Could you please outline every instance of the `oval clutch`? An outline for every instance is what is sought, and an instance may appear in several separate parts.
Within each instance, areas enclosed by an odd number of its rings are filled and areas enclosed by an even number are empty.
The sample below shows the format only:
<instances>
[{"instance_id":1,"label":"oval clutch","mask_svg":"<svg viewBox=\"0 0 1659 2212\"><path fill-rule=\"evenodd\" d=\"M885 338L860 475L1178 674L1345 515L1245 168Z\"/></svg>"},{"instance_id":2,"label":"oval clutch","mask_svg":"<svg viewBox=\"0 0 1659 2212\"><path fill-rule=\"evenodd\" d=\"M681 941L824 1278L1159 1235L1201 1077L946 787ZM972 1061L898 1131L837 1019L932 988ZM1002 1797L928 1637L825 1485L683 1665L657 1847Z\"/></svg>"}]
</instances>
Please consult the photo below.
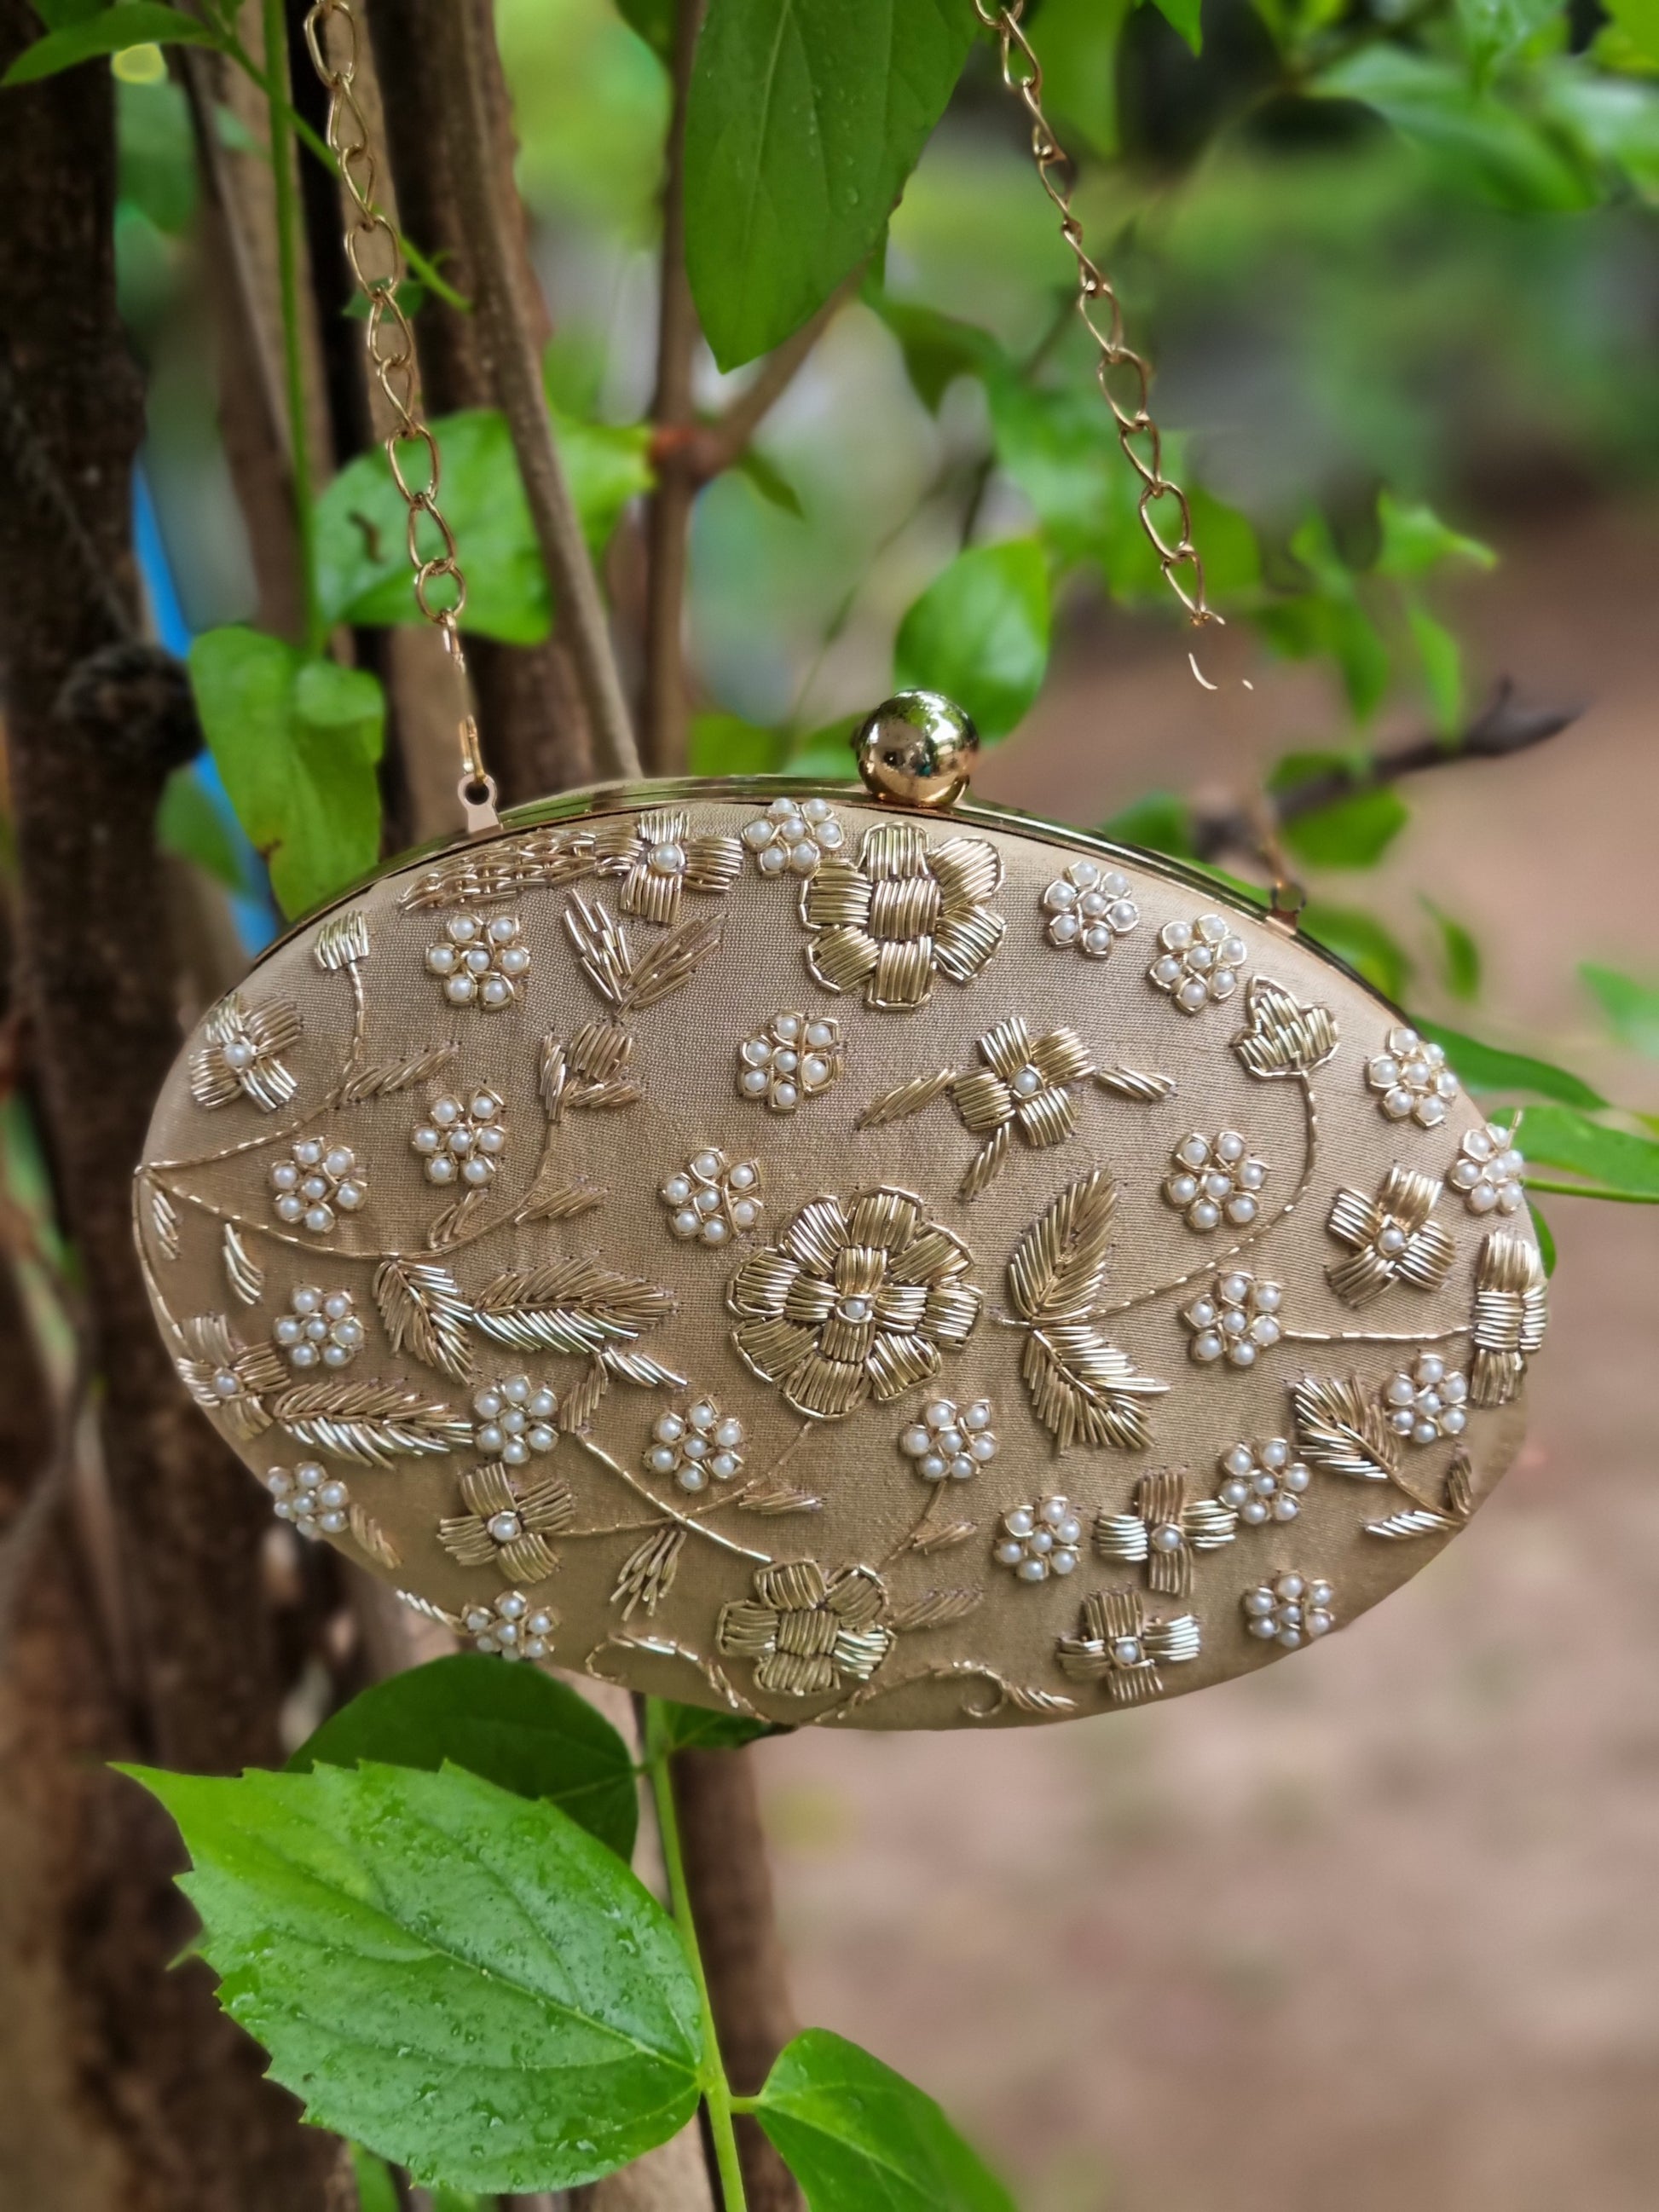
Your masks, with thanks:
<instances>
[{"instance_id":1,"label":"oval clutch","mask_svg":"<svg viewBox=\"0 0 1659 2212\"><path fill-rule=\"evenodd\" d=\"M775 1721L899 1729L1048 1720L1176 1694L1273 1660L1352 1619L1429 1559L1471 1515L1519 1443L1523 1374L1546 1326L1545 1277L1507 1131L1488 1127L1434 1046L1333 959L1194 871L1044 823L969 804L930 809L845 788L774 780L599 790L528 808L467 846L400 864L287 935L199 1024L160 1099L136 1183L136 1231L157 1316L184 1382L300 1534L337 1544L473 1645Z\"/></svg>"}]
</instances>

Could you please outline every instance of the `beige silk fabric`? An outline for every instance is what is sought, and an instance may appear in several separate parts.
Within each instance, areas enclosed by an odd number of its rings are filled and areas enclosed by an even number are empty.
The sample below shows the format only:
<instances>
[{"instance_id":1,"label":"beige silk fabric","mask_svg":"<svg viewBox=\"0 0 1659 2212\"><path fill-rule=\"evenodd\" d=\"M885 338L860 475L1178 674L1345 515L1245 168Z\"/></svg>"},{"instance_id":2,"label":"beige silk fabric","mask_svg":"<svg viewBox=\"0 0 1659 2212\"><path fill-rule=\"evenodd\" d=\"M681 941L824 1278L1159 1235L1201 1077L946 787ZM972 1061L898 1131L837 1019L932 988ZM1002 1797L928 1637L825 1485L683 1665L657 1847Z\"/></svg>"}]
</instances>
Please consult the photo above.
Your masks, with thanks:
<instances>
[{"instance_id":1,"label":"beige silk fabric","mask_svg":"<svg viewBox=\"0 0 1659 2212\"><path fill-rule=\"evenodd\" d=\"M667 1695L789 1722L894 1728L1003 1724L1135 1704L1224 1680L1341 1627L1432 1556L1488 1491L1519 1443L1524 1368L1544 1329L1543 1276L1528 1217L1478 1109L1395 1032L1400 1016L1312 946L1176 866L984 808L927 816L842 789L757 782L581 795L514 816L498 835L399 866L283 939L192 1036L159 1103L135 1188L136 1229L160 1323L184 1380L303 1534L337 1542L468 1638ZM1185 1139L1209 1147L1188 1189Z\"/></svg>"}]
</instances>

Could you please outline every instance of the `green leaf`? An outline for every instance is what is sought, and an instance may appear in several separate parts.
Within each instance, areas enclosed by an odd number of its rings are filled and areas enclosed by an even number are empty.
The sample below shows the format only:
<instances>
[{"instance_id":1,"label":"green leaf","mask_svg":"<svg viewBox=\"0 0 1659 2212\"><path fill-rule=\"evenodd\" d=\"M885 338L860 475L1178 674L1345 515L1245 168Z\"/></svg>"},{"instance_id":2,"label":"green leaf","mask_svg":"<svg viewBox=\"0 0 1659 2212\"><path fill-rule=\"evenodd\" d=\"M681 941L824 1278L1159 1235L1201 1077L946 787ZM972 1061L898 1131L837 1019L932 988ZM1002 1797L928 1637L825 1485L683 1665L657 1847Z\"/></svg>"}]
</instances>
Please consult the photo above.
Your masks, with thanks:
<instances>
[{"instance_id":1,"label":"green leaf","mask_svg":"<svg viewBox=\"0 0 1659 2212\"><path fill-rule=\"evenodd\" d=\"M1613 1195L1659 1200L1659 1140L1606 1126L1572 1107L1553 1104L1527 1108L1519 1142L1529 1164L1560 1168L1583 1177Z\"/></svg>"},{"instance_id":2,"label":"green leaf","mask_svg":"<svg viewBox=\"0 0 1659 2212\"><path fill-rule=\"evenodd\" d=\"M1649 1058L1659 1059L1659 989L1597 963L1583 963L1579 969L1580 977L1600 1005L1612 1031L1620 1042Z\"/></svg>"},{"instance_id":3,"label":"green leaf","mask_svg":"<svg viewBox=\"0 0 1659 2212\"><path fill-rule=\"evenodd\" d=\"M1603 1108L1607 1103L1577 1076L1535 1057L1492 1046L1438 1024L1414 1017L1415 1025L1425 1036L1441 1044L1455 1072L1470 1092L1533 1096L1590 1110Z\"/></svg>"},{"instance_id":4,"label":"green leaf","mask_svg":"<svg viewBox=\"0 0 1659 2212\"><path fill-rule=\"evenodd\" d=\"M1182 38L1196 56L1201 49L1200 11L1202 0L1153 0L1158 11Z\"/></svg>"},{"instance_id":5,"label":"green leaf","mask_svg":"<svg viewBox=\"0 0 1659 2212\"><path fill-rule=\"evenodd\" d=\"M1382 536L1376 564L1376 573L1399 580L1418 579L1449 559L1465 559L1486 570L1497 564L1496 552L1480 541L1452 530L1426 505L1403 506L1384 489L1379 495L1376 512Z\"/></svg>"},{"instance_id":6,"label":"green leaf","mask_svg":"<svg viewBox=\"0 0 1659 2212\"><path fill-rule=\"evenodd\" d=\"M270 861L272 886L286 915L306 911L373 867L380 851L380 801L375 771L383 741L384 701L375 678L325 659L308 659L292 646L251 629L231 627L203 633L192 644L188 662L204 733L236 814L249 838Z\"/></svg>"},{"instance_id":7,"label":"green leaf","mask_svg":"<svg viewBox=\"0 0 1659 2212\"><path fill-rule=\"evenodd\" d=\"M1635 47L1648 60L1659 65L1659 0L1606 0L1607 12Z\"/></svg>"},{"instance_id":8,"label":"green leaf","mask_svg":"<svg viewBox=\"0 0 1659 2212\"><path fill-rule=\"evenodd\" d=\"M737 1747L767 1736L790 1733L789 1729L714 1709L692 1706L665 1700L655 1701L660 1741L667 1751Z\"/></svg>"},{"instance_id":9,"label":"green leaf","mask_svg":"<svg viewBox=\"0 0 1659 2212\"><path fill-rule=\"evenodd\" d=\"M437 1775L376 1765L348 1771L322 1765L302 1776L252 1771L233 1780L129 1769L178 1820L194 1869L181 1882L204 1923L199 1948L221 1977L220 2002L270 2053L272 2076L303 2100L309 2121L337 2130L425 2180L487 2192L554 2191L595 2179L669 2138L698 2104L701 2043L697 1992L678 1934L659 1905L614 1855L553 1806L506 1792L451 1765Z\"/></svg>"},{"instance_id":10,"label":"green leaf","mask_svg":"<svg viewBox=\"0 0 1659 2212\"><path fill-rule=\"evenodd\" d=\"M316 1764L350 1768L364 1761L435 1772L448 1762L517 1795L554 1803L625 1862L632 1856L637 1826L637 1787L633 1755L615 1728L571 1687L532 1668L504 1667L478 1654L458 1654L410 1668L366 1690L325 1722L289 1759L288 1771L309 1771Z\"/></svg>"},{"instance_id":11,"label":"green leaf","mask_svg":"<svg viewBox=\"0 0 1659 2212\"><path fill-rule=\"evenodd\" d=\"M1310 812L1295 815L1284 822L1281 833L1288 848L1310 866L1334 868L1365 868L1374 866L1410 819L1407 807L1391 786L1345 796ZM1355 757L1343 752L1288 754L1275 765L1267 780L1268 791L1279 793L1331 772L1353 768Z\"/></svg>"},{"instance_id":12,"label":"green leaf","mask_svg":"<svg viewBox=\"0 0 1659 2212\"><path fill-rule=\"evenodd\" d=\"M783 2050L756 2102L756 2117L801 2185L811 2212L1015 2212L1013 2197L955 2131L936 2101L859 2046L826 2030L808 2030Z\"/></svg>"},{"instance_id":13,"label":"green leaf","mask_svg":"<svg viewBox=\"0 0 1659 2212\"><path fill-rule=\"evenodd\" d=\"M35 12L49 29L56 30L64 26L85 21L100 13L110 3L110 0L33 0Z\"/></svg>"},{"instance_id":14,"label":"green leaf","mask_svg":"<svg viewBox=\"0 0 1659 2212\"><path fill-rule=\"evenodd\" d=\"M1560 0L1456 0L1456 14L1471 66L1477 79L1485 78L1497 64L1516 52L1545 27L1555 22L1560 13Z\"/></svg>"},{"instance_id":15,"label":"green leaf","mask_svg":"<svg viewBox=\"0 0 1659 2212\"><path fill-rule=\"evenodd\" d=\"M401 2212L400 2200L395 2179L386 2164L356 2143L350 2147L351 2164L357 2192L358 2212Z\"/></svg>"},{"instance_id":16,"label":"green leaf","mask_svg":"<svg viewBox=\"0 0 1659 2212\"><path fill-rule=\"evenodd\" d=\"M1539 1243L1540 1255L1547 1279L1554 1275L1558 1260L1558 1253L1554 1237L1544 1215L1535 1200L1528 1195L1528 1210Z\"/></svg>"},{"instance_id":17,"label":"green leaf","mask_svg":"<svg viewBox=\"0 0 1659 2212\"><path fill-rule=\"evenodd\" d=\"M690 773L701 778L775 774L782 767L782 742L776 732L751 725L738 716L723 713L710 713L693 716L687 757Z\"/></svg>"},{"instance_id":18,"label":"green leaf","mask_svg":"<svg viewBox=\"0 0 1659 2212\"><path fill-rule=\"evenodd\" d=\"M156 815L156 838L161 850L192 862L234 892L245 893L249 887L239 854L217 804L204 787L194 763L187 763L173 771L165 784Z\"/></svg>"},{"instance_id":19,"label":"green leaf","mask_svg":"<svg viewBox=\"0 0 1659 2212\"><path fill-rule=\"evenodd\" d=\"M92 58L108 56L144 45L188 44L213 46L222 44L218 33L194 17L152 0L126 0L126 3L64 23L25 49L10 64L0 83L13 86L45 79Z\"/></svg>"},{"instance_id":20,"label":"green leaf","mask_svg":"<svg viewBox=\"0 0 1659 2212\"><path fill-rule=\"evenodd\" d=\"M1134 0L1042 0L1041 13L1041 50L1043 69L1045 106L1061 125L1060 135L1069 148L1077 137L1096 155L1108 159L1118 152L1117 65L1120 38ZM1195 24L1198 5L1192 0L1192 14Z\"/></svg>"},{"instance_id":21,"label":"green leaf","mask_svg":"<svg viewBox=\"0 0 1659 2212\"><path fill-rule=\"evenodd\" d=\"M1310 901L1302 914L1303 932L1337 956L1388 998L1399 1000L1412 973L1412 963L1404 948L1380 921L1365 911Z\"/></svg>"},{"instance_id":22,"label":"green leaf","mask_svg":"<svg viewBox=\"0 0 1659 2212\"><path fill-rule=\"evenodd\" d=\"M1153 791L1102 823L1097 834L1114 842L1188 860L1197 857L1192 836L1190 805L1187 799L1172 793Z\"/></svg>"},{"instance_id":23,"label":"green leaf","mask_svg":"<svg viewBox=\"0 0 1659 2212\"><path fill-rule=\"evenodd\" d=\"M626 23L666 65L672 59L677 9L676 0L617 0L617 11Z\"/></svg>"},{"instance_id":24,"label":"green leaf","mask_svg":"<svg viewBox=\"0 0 1659 2212\"><path fill-rule=\"evenodd\" d=\"M1407 608L1407 623L1418 650L1425 690L1436 729L1444 738L1456 735L1463 719L1463 676L1461 648L1455 635L1419 605Z\"/></svg>"},{"instance_id":25,"label":"green leaf","mask_svg":"<svg viewBox=\"0 0 1659 2212\"><path fill-rule=\"evenodd\" d=\"M197 206L197 165L187 102L182 86L164 81L152 84L119 83L117 88L118 183L121 199L143 214L165 235L181 236L189 229Z\"/></svg>"},{"instance_id":26,"label":"green leaf","mask_svg":"<svg viewBox=\"0 0 1659 2212\"><path fill-rule=\"evenodd\" d=\"M744 476L767 502L797 520L805 520L805 512L799 495L776 465L754 446L746 447L735 464L738 472Z\"/></svg>"},{"instance_id":27,"label":"green leaf","mask_svg":"<svg viewBox=\"0 0 1659 2212\"><path fill-rule=\"evenodd\" d=\"M1470 930L1425 896L1420 902L1436 925L1443 980L1449 994L1463 1001L1473 1001L1480 996L1482 977L1482 961L1479 946Z\"/></svg>"},{"instance_id":28,"label":"green leaf","mask_svg":"<svg viewBox=\"0 0 1659 2212\"><path fill-rule=\"evenodd\" d=\"M1051 617L1048 568L1042 548L1035 539L1013 539L970 549L957 556L908 610L899 627L895 649L897 686L939 690L966 709L986 742L1003 738L1019 722L1041 689L1047 666Z\"/></svg>"},{"instance_id":29,"label":"green leaf","mask_svg":"<svg viewBox=\"0 0 1659 2212\"><path fill-rule=\"evenodd\" d=\"M772 349L807 320L877 244L907 178L945 106L975 33L972 0L714 0L700 36L688 102L685 148L686 265L704 331L720 367L727 371Z\"/></svg>"},{"instance_id":30,"label":"green leaf","mask_svg":"<svg viewBox=\"0 0 1659 2212\"><path fill-rule=\"evenodd\" d=\"M441 500L469 585L462 629L515 644L535 644L548 635L551 619L550 595L505 420L497 410L471 409L433 422L442 459ZM328 621L367 626L418 622L405 546L405 509L381 448L356 458L329 485L318 502L318 590ZM590 552L599 559L629 501L650 487L647 428L586 424L555 417L559 449ZM422 532L422 544L437 552L437 539Z\"/></svg>"},{"instance_id":31,"label":"green leaf","mask_svg":"<svg viewBox=\"0 0 1659 2212\"><path fill-rule=\"evenodd\" d=\"M928 306L894 299L878 285L866 285L863 297L898 341L911 384L927 407L936 412L946 390L963 375L988 376L1012 368L1008 356L990 332Z\"/></svg>"}]
</instances>

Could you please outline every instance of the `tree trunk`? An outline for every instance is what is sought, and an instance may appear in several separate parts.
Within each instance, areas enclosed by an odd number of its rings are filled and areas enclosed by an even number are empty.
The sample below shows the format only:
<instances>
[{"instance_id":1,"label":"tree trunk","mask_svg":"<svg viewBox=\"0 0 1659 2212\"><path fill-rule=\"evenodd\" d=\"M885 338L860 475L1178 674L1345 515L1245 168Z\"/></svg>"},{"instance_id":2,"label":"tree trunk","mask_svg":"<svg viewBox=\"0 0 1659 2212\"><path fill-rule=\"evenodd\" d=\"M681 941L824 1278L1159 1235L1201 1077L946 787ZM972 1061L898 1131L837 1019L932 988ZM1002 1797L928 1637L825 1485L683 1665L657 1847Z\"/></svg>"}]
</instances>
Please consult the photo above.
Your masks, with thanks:
<instances>
[{"instance_id":1,"label":"tree trunk","mask_svg":"<svg viewBox=\"0 0 1659 2212\"><path fill-rule=\"evenodd\" d=\"M100 1762L134 1754L218 1771L276 1757L281 1684L258 1567L264 1518L256 1489L187 1404L150 1319L130 1231L129 1182L154 1094L179 1044L167 902L149 827L166 773L198 743L181 674L121 630L132 593L129 467L142 422L140 387L115 311L112 244L114 155L110 72L97 63L8 94L0 151L0 340L6 376L7 497L0 505L0 634L19 889L16 954L19 1010L29 1025L56 1188L86 1286L93 1358L101 1379L113 1551L130 1598L137 1666L129 1694L101 1644L83 1572L58 1525L40 1542L19 1594L0 1753L7 1766L0 1802L28 1815L34 1843L21 1972L51 2000L46 2020L8 2023L28 2033L42 2094L12 2100L19 2171L46 2168L29 2212L81 2212L92 2201L132 2212L311 2212L344 2203L338 2145L299 2128L292 2100L261 2080L261 2054L217 2011L204 1969L171 1971L189 1919L170 1882L179 1849L165 1817ZM0 0L0 64L40 33L26 0ZM71 2184L50 2148L73 2138L80 2179Z\"/></svg>"}]
</instances>

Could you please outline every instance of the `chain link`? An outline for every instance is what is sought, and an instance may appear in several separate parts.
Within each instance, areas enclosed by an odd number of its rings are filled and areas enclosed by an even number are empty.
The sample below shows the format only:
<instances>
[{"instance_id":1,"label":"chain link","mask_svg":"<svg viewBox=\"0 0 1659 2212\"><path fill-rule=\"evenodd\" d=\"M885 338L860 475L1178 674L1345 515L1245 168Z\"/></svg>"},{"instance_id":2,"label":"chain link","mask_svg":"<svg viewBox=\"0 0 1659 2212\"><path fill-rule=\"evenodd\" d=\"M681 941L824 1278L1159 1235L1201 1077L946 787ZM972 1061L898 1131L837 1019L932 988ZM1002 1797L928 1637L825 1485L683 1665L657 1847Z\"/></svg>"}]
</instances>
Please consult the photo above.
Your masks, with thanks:
<instances>
[{"instance_id":1,"label":"chain link","mask_svg":"<svg viewBox=\"0 0 1659 2212\"><path fill-rule=\"evenodd\" d=\"M356 90L361 36L349 0L313 0L304 19L305 39L313 67L330 96L325 137L356 210L344 232L344 246L352 270L368 305L366 340L368 361L394 418L384 444L393 479L406 507L406 545L419 611L438 631L460 680L465 681L465 665L458 623L466 601L466 585L453 533L439 504L441 460L437 444L422 416L417 361L413 329L398 295L405 270L398 233L375 201L377 169L368 121ZM465 709L458 729L463 769L459 787L470 829L492 826L496 789L484 766L475 716ZM435 526L443 549L435 557L422 554L418 539L422 517ZM434 587L447 583L453 588L446 605L434 604ZM336 26L331 59L327 26Z\"/></svg>"},{"instance_id":2,"label":"chain link","mask_svg":"<svg viewBox=\"0 0 1659 2212\"><path fill-rule=\"evenodd\" d=\"M976 15L999 40L1003 82L1022 103L1030 120L1032 155L1042 187L1060 217L1060 233L1078 266L1078 312L1098 349L1096 380L1115 421L1121 451L1140 480L1138 515L1166 581L1196 628L1224 619L1207 605L1202 561L1191 538L1191 509L1182 488L1163 472L1161 432L1149 409L1151 372L1147 361L1127 344L1120 302L1110 279L1085 251L1082 226L1071 210L1075 169L1043 112L1042 65L1021 23L1026 0L974 0ZM1158 501L1171 501L1179 528L1160 530L1152 513Z\"/></svg>"}]
</instances>

